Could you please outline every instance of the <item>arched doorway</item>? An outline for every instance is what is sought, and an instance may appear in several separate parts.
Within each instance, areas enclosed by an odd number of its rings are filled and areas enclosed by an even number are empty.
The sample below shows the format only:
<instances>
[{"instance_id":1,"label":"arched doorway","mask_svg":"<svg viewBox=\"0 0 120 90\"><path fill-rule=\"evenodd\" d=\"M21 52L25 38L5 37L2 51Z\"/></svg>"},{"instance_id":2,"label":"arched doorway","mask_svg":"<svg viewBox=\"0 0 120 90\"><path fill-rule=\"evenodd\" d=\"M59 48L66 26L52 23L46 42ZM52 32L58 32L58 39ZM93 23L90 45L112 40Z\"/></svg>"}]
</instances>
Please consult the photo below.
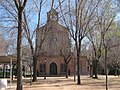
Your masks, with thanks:
<instances>
[{"instance_id":1,"label":"arched doorway","mask_svg":"<svg viewBox=\"0 0 120 90\"><path fill-rule=\"evenodd\" d=\"M56 63L52 62L50 65L50 75L57 75L57 67Z\"/></svg>"}]
</instances>

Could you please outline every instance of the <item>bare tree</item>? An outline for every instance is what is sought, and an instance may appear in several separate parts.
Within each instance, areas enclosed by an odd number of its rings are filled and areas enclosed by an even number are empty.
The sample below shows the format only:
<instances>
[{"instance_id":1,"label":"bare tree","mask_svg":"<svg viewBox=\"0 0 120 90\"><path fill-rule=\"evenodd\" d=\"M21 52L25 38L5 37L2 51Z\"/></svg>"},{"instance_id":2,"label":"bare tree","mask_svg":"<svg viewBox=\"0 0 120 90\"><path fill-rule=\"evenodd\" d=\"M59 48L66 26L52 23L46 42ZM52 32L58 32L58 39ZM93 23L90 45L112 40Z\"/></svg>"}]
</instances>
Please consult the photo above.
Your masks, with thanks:
<instances>
[{"instance_id":1,"label":"bare tree","mask_svg":"<svg viewBox=\"0 0 120 90\"><path fill-rule=\"evenodd\" d=\"M108 55L107 60L109 72L109 74L113 74L116 75L114 76L119 75L120 69L119 71L120 65L120 56L119 58L120 54L120 49L119 44L117 44L119 45L111 48L110 49L109 51L108 49ZM119 40L114 39L114 40L116 43L116 44L120 42L119 41Z\"/></svg>"},{"instance_id":2,"label":"bare tree","mask_svg":"<svg viewBox=\"0 0 120 90\"><path fill-rule=\"evenodd\" d=\"M92 63L93 70L93 74L96 76L93 78L98 78L97 74L98 64L99 60L101 56L102 48L102 37L100 33L102 33L98 31L100 30L97 31L89 32L88 37L89 41L90 40L93 50L92 49L93 54L92 55L92 59L93 59L91 63ZM97 26L96 25L96 27L97 27Z\"/></svg>"},{"instance_id":3,"label":"bare tree","mask_svg":"<svg viewBox=\"0 0 120 90\"><path fill-rule=\"evenodd\" d=\"M87 62L88 60L89 69L88 67L89 71L90 77L93 77L93 65L92 61L93 57L93 51L91 43L88 41L86 43L86 40L82 46L81 55L83 56L87 56Z\"/></svg>"},{"instance_id":4,"label":"bare tree","mask_svg":"<svg viewBox=\"0 0 120 90\"><path fill-rule=\"evenodd\" d=\"M111 33L110 30L112 30L112 26L113 23L116 16L116 12L117 13L115 8L111 8L112 3L113 4L112 0L111 2L109 1L105 1L105 2L102 7L103 8L104 6L104 9L101 13L101 15L98 15L98 24L101 32L101 36L102 44L104 48L104 52L105 62L105 67L106 81L106 90L108 90L108 78L107 73L108 75L107 66L107 59L108 55L107 57L108 53L108 50L113 47L117 45L114 45L110 44L110 40L111 42L110 38L113 36L111 35L110 34L111 37L109 37L109 34ZM113 31L112 32L112 34L114 34Z\"/></svg>"},{"instance_id":5,"label":"bare tree","mask_svg":"<svg viewBox=\"0 0 120 90\"><path fill-rule=\"evenodd\" d=\"M65 65L66 78L68 78L68 65L72 57L72 52L70 51L70 47L69 46L62 48L61 46L60 55L63 57Z\"/></svg>"},{"instance_id":6,"label":"bare tree","mask_svg":"<svg viewBox=\"0 0 120 90\"><path fill-rule=\"evenodd\" d=\"M16 0L11 1L13 2L5 0L1 0L0 2L1 6L5 9L3 11L3 13L6 13L4 14L6 15L2 16L5 20L4 21L5 24L7 29L5 29L10 31L12 29L16 28L18 24L18 29L17 44L17 90L22 90L22 66L21 53L21 49L22 35L22 14L26 4L27 0L23 0L25 1L21 0L18 1ZM16 26L17 21L18 23ZM6 12L4 12L4 11L8 11ZM9 21L7 22L6 24L6 21ZM11 22L12 23L8 23L9 22ZM1 21L3 21L2 19ZM11 27L8 27L9 26Z\"/></svg>"},{"instance_id":7,"label":"bare tree","mask_svg":"<svg viewBox=\"0 0 120 90\"><path fill-rule=\"evenodd\" d=\"M36 1L32 0L33 5L32 6L29 10L28 6L31 4L28 4L26 8L23 11L24 6L21 5L24 5L24 1L27 2L26 0L22 1L23 0L16 1L18 0L14 0L14 2L12 2L5 0L4 2L4 0L0 1L1 6L5 9L2 10L8 11L4 13L8 13L6 15L2 16L1 15L1 20L3 23L6 23L6 21L11 22L12 25L11 26L8 22L9 25L4 27L4 30L8 30L7 34L8 33L12 30L16 28L17 28L17 24L16 26L17 20L19 22L17 15L19 10L21 12L19 12L20 14L23 13L23 21L20 22L22 22L21 26L22 25L21 29L22 29L25 31L22 33L20 31L21 35L19 38L22 38L22 34L25 35L27 37L28 41L29 45L30 43L31 52L33 56L34 57L36 58L36 56L35 56L38 51L36 50L35 49L36 53L35 51L34 53L34 45L35 45L33 41L34 36L37 29L39 29L41 22L40 24L40 20L41 16L40 18L42 4L45 3L45 0ZM38 18L36 27L34 31L33 32L32 34L32 29L30 28L35 28L30 26L31 22L30 23L31 19L27 17L29 16L28 14L29 12L30 16L34 15L32 14L33 12L34 14L33 9L38 13ZM37 76L36 77L37 73L37 72L35 68L38 65L33 65L35 66L34 69L35 69L34 72L35 70L33 81L36 81L36 79L35 79ZM33 22L32 20L32 25L34 25ZM28 3L30 3L29 0ZM39 1L39 5L38 3ZM30 13L31 11L32 13ZM5 25L7 24L3 24ZM5 19L2 19L3 18ZM21 43L21 40L20 41Z\"/></svg>"},{"instance_id":8,"label":"bare tree","mask_svg":"<svg viewBox=\"0 0 120 90\"><path fill-rule=\"evenodd\" d=\"M24 11L24 21L23 26L25 33L25 35L28 41L29 45L31 49L31 51L33 58L33 65L34 63L33 68L33 82L37 81L37 47L34 49L33 37L35 32L36 32L37 29L38 31L40 24L40 17L41 11L43 0L40 0L39 2L36 1L36 2L33 0L34 5L35 4L38 11L37 14L38 12L37 17L38 21L37 19L37 25L35 30L33 32L31 36L31 32L30 34L31 30L29 25L29 21L27 20L29 20L26 14L26 11ZM36 3L40 3L38 4Z\"/></svg>"},{"instance_id":9,"label":"bare tree","mask_svg":"<svg viewBox=\"0 0 120 90\"><path fill-rule=\"evenodd\" d=\"M24 0L22 3L22 0L16 1L18 0L14 0L15 5L18 12L18 30L17 43L17 90L22 90L23 89L22 84L22 65L21 52L21 46L22 42L21 44L22 40L22 14L27 2L27 0Z\"/></svg>"},{"instance_id":10,"label":"bare tree","mask_svg":"<svg viewBox=\"0 0 120 90\"><path fill-rule=\"evenodd\" d=\"M41 31L40 28L42 24L41 19L42 15L41 17L42 12L41 11L43 6L46 2L46 0L35 1L33 0L33 5L34 3L33 8L34 6L36 11L37 9L37 17L36 15L37 19L36 25L35 29L31 35L31 29L29 24L30 22L29 23L29 18L26 13L26 11L24 11L24 22L23 26L25 33L25 37L27 38L31 51L31 52L33 59L33 82L36 82L37 80L37 67L38 57L39 57L42 46L43 43L46 37L48 32L51 28L52 26L50 24L46 24L46 26L42 28L42 29ZM36 37L37 37L35 41L35 45L36 45L34 48L34 42L33 40L34 38L36 32ZM40 35L38 36L38 34L37 34L39 30L40 30ZM55 1L52 1L52 3L51 7L53 6L53 2ZM38 37L39 38L40 41L38 41ZM39 47L38 45L39 42Z\"/></svg>"},{"instance_id":11,"label":"bare tree","mask_svg":"<svg viewBox=\"0 0 120 90\"><path fill-rule=\"evenodd\" d=\"M109 49L119 45L118 43L114 45L110 46L110 42L109 44L110 39L107 39L106 41L106 34L108 31L113 21L112 19L109 24L109 28L107 29L106 27L105 32L103 30L102 37L104 50L104 57L105 63L105 67L106 81L106 90L108 90L108 66L107 68L108 64L107 62L108 60L107 61L108 55L108 51ZM113 18L114 20L114 17ZM105 23L104 22L104 24L105 24Z\"/></svg>"},{"instance_id":12,"label":"bare tree","mask_svg":"<svg viewBox=\"0 0 120 90\"><path fill-rule=\"evenodd\" d=\"M2 12L0 15L0 27L1 31L5 38L7 42L6 46L7 44L7 49L5 53L5 54L9 54L7 53L12 54L16 54L16 48L17 44L16 46L17 38L16 40L17 34L17 24L16 24L18 19L17 18L17 13L15 5L13 1L12 2L5 0L0 0L0 5L1 9L0 7L0 12Z\"/></svg>"},{"instance_id":13,"label":"bare tree","mask_svg":"<svg viewBox=\"0 0 120 90\"><path fill-rule=\"evenodd\" d=\"M81 43L83 39L87 34L90 30L91 31L94 25L94 24L90 26L89 26L92 21L94 17L94 13L100 2L100 0L95 1L91 0L75 0L75 6L74 10L69 6L71 6L71 2L73 1L69 0L68 1L68 11L66 11L70 13L67 14L69 18L68 22L66 19L64 16L65 16L62 8L60 0L59 0L59 4L61 13L63 18L63 20L73 39L74 40L77 54L77 74L78 78L77 80L77 84L81 84L80 75L80 57L81 47ZM88 26L90 27L88 30ZM71 11L73 10L73 12Z\"/></svg>"}]
</instances>

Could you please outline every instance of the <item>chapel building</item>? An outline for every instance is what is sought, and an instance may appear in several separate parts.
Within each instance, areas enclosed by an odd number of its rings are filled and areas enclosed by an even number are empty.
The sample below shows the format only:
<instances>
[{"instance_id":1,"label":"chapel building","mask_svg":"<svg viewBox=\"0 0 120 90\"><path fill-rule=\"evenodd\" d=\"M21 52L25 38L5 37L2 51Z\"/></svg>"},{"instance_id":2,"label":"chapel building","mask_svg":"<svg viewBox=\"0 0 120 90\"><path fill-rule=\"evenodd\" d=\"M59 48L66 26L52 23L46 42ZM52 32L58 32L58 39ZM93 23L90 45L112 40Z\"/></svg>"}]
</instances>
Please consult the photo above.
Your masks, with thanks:
<instances>
[{"instance_id":1,"label":"chapel building","mask_svg":"<svg viewBox=\"0 0 120 90\"><path fill-rule=\"evenodd\" d=\"M47 23L43 26L39 28L40 29L36 31L36 40L37 48L40 48L38 60L37 67L38 76L41 76L45 74L45 72L47 76L55 75L56 76L65 75L65 64L64 59L61 55L61 51L64 50L65 50L65 54L66 53L70 52L71 44L68 31L66 27L63 26L58 23L58 13L55 9L51 8L52 9L48 12L47 13ZM80 61L80 68L81 74L88 74L89 72L87 58L86 56L81 56ZM76 70L76 60L75 56L72 55L71 59L68 64L68 73L69 75L73 75Z\"/></svg>"}]
</instances>

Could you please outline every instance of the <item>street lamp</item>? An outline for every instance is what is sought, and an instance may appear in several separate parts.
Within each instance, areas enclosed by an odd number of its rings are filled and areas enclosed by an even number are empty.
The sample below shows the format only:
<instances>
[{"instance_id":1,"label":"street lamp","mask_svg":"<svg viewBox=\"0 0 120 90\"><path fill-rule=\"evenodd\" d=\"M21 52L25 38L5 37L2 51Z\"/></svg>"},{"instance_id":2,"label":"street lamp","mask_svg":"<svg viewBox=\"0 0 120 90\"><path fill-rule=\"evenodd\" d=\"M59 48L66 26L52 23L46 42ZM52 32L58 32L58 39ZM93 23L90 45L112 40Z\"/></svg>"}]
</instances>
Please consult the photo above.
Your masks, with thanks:
<instances>
[{"instance_id":1,"label":"street lamp","mask_svg":"<svg viewBox=\"0 0 120 90\"><path fill-rule=\"evenodd\" d=\"M44 70L44 79L46 79L46 63L47 59L45 57L45 62L44 66L45 64L44 68L45 72Z\"/></svg>"}]
</instances>

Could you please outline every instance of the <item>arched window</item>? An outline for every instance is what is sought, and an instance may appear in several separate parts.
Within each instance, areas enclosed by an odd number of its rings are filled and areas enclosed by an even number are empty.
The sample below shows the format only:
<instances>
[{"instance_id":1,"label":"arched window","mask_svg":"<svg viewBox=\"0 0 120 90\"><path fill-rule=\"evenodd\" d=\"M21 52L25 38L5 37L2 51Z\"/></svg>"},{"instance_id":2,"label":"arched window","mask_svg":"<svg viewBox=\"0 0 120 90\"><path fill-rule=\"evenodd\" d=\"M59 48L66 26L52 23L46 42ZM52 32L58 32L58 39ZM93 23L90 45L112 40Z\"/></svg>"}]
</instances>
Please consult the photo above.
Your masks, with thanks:
<instances>
[{"instance_id":1,"label":"arched window","mask_svg":"<svg viewBox=\"0 0 120 90\"><path fill-rule=\"evenodd\" d=\"M50 64L50 75L57 75L57 64L53 62Z\"/></svg>"}]
</instances>

